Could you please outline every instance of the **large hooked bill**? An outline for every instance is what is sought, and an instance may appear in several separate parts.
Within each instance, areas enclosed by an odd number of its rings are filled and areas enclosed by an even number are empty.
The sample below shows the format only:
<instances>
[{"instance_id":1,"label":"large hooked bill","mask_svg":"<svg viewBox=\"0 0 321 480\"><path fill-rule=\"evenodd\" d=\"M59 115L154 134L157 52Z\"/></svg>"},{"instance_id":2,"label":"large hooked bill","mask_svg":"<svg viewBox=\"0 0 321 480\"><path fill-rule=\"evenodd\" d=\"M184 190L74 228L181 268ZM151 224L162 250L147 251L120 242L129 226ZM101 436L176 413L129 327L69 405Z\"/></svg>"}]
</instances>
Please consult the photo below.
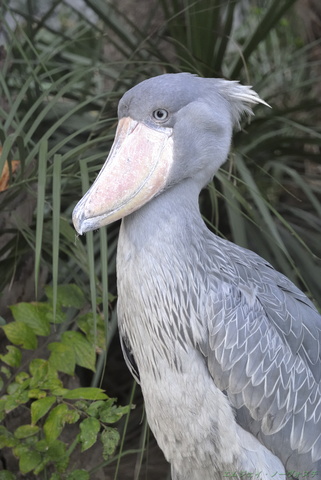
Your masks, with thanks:
<instances>
[{"instance_id":1,"label":"large hooked bill","mask_svg":"<svg viewBox=\"0 0 321 480\"><path fill-rule=\"evenodd\" d=\"M173 161L173 144L172 129L167 127L152 128L125 116L119 121L113 145L106 161L92 186L75 207L73 213L73 221L75 228L79 234L100 228L126 216L138 209L163 190L166 184Z\"/></svg>"}]
</instances>

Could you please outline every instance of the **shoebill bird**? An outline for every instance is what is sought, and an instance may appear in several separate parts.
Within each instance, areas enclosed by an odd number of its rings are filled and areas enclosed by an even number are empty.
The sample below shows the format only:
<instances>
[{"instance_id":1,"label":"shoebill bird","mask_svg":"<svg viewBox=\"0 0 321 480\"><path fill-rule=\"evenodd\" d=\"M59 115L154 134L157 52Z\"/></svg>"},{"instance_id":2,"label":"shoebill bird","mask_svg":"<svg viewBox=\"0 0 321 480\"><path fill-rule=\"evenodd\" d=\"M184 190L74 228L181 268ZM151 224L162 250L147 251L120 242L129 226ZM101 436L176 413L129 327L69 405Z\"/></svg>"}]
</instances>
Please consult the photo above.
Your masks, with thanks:
<instances>
[{"instance_id":1,"label":"shoebill bird","mask_svg":"<svg viewBox=\"0 0 321 480\"><path fill-rule=\"evenodd\" d=\"M111 151L95 182L73 210L73 222L79 235L121 219L117 259L119 329L124 355L129 368L142 388L149 425L171 466L173 480L214 480L253 474L259 479L285 479L285 473L301 480L303 475L321 476L321 316L308 298L288 279L258 255L216 236L206 228L199 211L198 200L200 191L212 178L228 156L233 127L238 126L242 114L251 112L251 105L263 102L251 88L224 79L207 79L184 73L162 75L142 82L124 94L119 104L119 124Z\"/></svg>"}]
</instances>

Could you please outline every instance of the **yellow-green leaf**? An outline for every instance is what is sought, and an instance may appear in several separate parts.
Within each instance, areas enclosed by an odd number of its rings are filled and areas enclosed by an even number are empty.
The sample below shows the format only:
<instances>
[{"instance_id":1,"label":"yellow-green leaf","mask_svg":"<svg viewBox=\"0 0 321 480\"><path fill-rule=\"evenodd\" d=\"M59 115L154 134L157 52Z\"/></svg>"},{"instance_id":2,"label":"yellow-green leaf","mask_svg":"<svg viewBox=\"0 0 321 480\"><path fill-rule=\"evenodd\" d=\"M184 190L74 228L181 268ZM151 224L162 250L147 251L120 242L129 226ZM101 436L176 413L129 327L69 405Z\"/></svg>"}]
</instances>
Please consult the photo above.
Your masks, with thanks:
<instances>
[{"instance_id":1,"label":"yellow-green leaf","mask_svg":"<svg viewBox=\"0 0 321 480\"><path fill-rule=\"evenodd\" d=\"M109 427L101 433L101 441L103 445L103 457L106 461L107 460L113 455L119 442L120 438L118 431L113 428Z\"/></svg>"},{"instance_id":2,"label":"yellow-green leaf","mask_svg":"<svg viewBox=\"0 0 321 480\"><path fill-rule=\"evenodd\" d=\"M71 408L65 416L65 423L67 423L71 424L75 423L79 420L80 416L80 414L75 410L71 410Z\"/></svg>"},{"instance_id":3,"label":"yellow-green leaf","mask_svg":"<svg viewBox=\"0 0 321 480\"><path fill-rule=\"evenodd\" d=\"M56 401L56 397L52 396L51 397L47 397L34 401L31 405L31 416L32 424L36 424L38 420L48 413L48 412L55 402Z\"/></svg>"},{"instance_id":4,"label":"yellow-green leaf","mask_svg":"<svg viewBox=\"0 0 321 480\"><path fill-rule=\"evenodd\" d=\"M65 307L72 307L80 309L84 306L85 302L85 297L81 289L77 285L73 284L67 284L65 285L59 285L57 289L57 303ZM53 299L53 288L50 286L46 286L45 290L48 297L52 302Z\"/></svg>"},{"instance_id":5,"label":"yellow-green leaf","mask_svg":"<svg viewBox=\"0 0 321 480\"><path fill-rule=\"evenodd\" d=\"M90 405L87 409L86 413L91 416L97 418L99 418L101 409L105 407L103 406L107 403L105 402L107 401L101 400L93 402Z\"/></svg>"},{"instance_id":6,"label":"yellow-green leaf","mask_svg":"<svg viewBox=\"0 0 321 480\"><path fill-rule=\"evenodd\" d=\"M80 316L77 320L77 324L79 327L85 334L90 343L95 345L99 348L103 350L106 348L106 328L105 321L102 315L98 315L94 316L92 312Z\"/></svg>"},{"instance_id":7,"label":"yellow-green leaf","mask_svg":"<svg viewBox=\"0 0 321 480\"><path fill-rule=\"evenodd\" d=\"M75 354L74 350L71 346L64 343L57 342L53 342L48 345L48 348L51 352L49 360L49 364L56 369L69 375L73 375L74 373L76 363L75 358Z\"/></svg>"},{"instance_id":8,"label":"yellow-green leaf","mask_svg":"<svg viewBox=\"0 0 321 480\"><path fill-rule=\"evenodd\" d=\"M9 413L20 405L27 403L29 400L28 391L21 391L14 394L10 394L6 399L4 407L6 413Z\"/></svg>"},{"instance_id":9,"label":"yellow-green leaf","mask_svg":"<svg viewBox=\"0 0 321 480\"><path fill-rule=\"evenodd\" d=\"M14 433L15 438L20 439L22 439L27 438L36 434L39 432L39 427L34 425L28 425L30 424L26 425L22 425L17 428Z\"/></svg>"},{"instance_id":10,"label":"yellow-green leaf","mask_svg":"<svg viewBox=\"0 0 321 480\"><path fill-rule=\"evenodd\" d=\"M17 441L14 437L12 433L7 430L5 426L0 425L0 447L1 449L5 447L13 447L16 445Z\"/></svg>"},{"instance_id":11,"label":"yellow-green leaf","mask_svg":"<svg viewBox=\"0 0 321 480\"><path fill-rule=\"evenodd\" d=\"M78 388L71 390L69 390L65 395L64 393L63 398L68 399L72 399L93 400L103 400L108 398L108 397L104 392L102 389L94 387L81 387L83 388Z\"/></svg>"},{"instance_id":12,"label":"yellow-green leaf","mask_svg":"<svg viewBox=\"0 0 321 480\"><path fill-rule=\"evenodd\" d=\"M8 365L12 367L19 367L21 362L22 354L19 348L16 347L12 345L7 345L6 347L8 351L8 353L3 355L0 355L0 359Z\"/></svg>"},{"instance_id":13,"label":"yellow-green leaf","mask_svg":"<svg viewBox=\"0 0 321 480\"><path fill-rule=\"evenodd\" d=\"M14 474L7 470L4 470L0 472L0 480L16 480L16 478Z\"/></svg>"},{"instance_id":14,"label":"yellow-green leaf","mask_svg":"<svg viewBox=\"0 0 321 480\"><path fill-rule=\"evenodd\" d=\"M10 369L9 369L5 366L1 366L0 371L8 380L11 376L11 372Z\"/></svg>"},{"instance_id":15,"label":"yellow-green leaf","mask_svg":"<svg viewBox=\"0 0 321 480\"><path fill-rule=\"evenodd\" d=\"M22 454L19 459L19 467L20 471L22 474L26 474L36 468L37 466L41 461L41 456L39 452L30 450Z\"/></svg>"},{"instance_id":16,"label":"yellow-green leaf","mask_svg":"<svg viewBox=\"0 0 321 480\"><path fill-rule=\"evenodd\" d=\"M82 451L84 451L88 449L93 445L95 444L100 428L100 423L96 418L90 417L92 418L87 418L83 421L80 424L80 439L82 446Z\"/></svg>"},{"instance_id":17,"label":"yellow-green leaf","mask_svg":"<svg viewBox=\"0 0 321 480\"><path fill-rule=\"evenodd\" d=\"M45 435L46 440L50 443L56 440L62 431L65 424L66 416L68 413L68 407L64 404L60 404L51 410L46 420L43 428Z\"/></svg>"},{"instance_id":18,"label":"yellow-green leaf","mask_svg":"<svg viewBox=\"0 0 321 480\"><path fill-rule=\"evenodd\" d=\"M48 372L48 361L43 359L38 359L38 358L31 361L29 366L29 370L32 376L35 377L40 380L46 376Z\"/></svg>"},{"instance_id":19,"label":"yellow-green leaf","mask_svg":"<svg viewBox=\"0 0 321 480\"><path fill-rule=\"evenodd\" d=\"M58 388L62 387L62 382L59 380L57 370L50 365L49 362L43 359L35 359L30 362L29 369L32 376L30 383L30 388L33 389L37 388L44 389L53 390L54 388Z\"/></svg>"},{"instance_id":20,"label":"yellow-green leaf","mask_svg":"<svg viewBox=\"0 0 321 480\"><path fill-rule=\"evenodd\" d=\"M100 412L100 419L102 422L109 423L114 423L120 420L124 414L127 414L130 410L130 405L126 406L113 406L106 408L103 407Z\"/></svg>"},{"instance_id":21,"label":"yellow-green leaf","mask_svg":"<svg viewBox=\"0 0 321 480\"><path fill-rule=\"evenodd\" d=\"M25 384L25 388L26 386L27 388L28 384L26 384L26 379L27 381L30 377L28 373L23 371L17 374L15 378L16 382L21 385L24 384Z\"/></svg>"},{"instance_id":22,"label":"yellow-green leaf","mask_svg":"<svg viewBox=\"0 0 321 480\"><path fill-rule=\"evenodd\" d=\"M47 336L50 332L50 325L47 316L48 309L48 305L43 303L28 303L22 302L17 304L10 307L13 315L16 321L24 323L28 325L33 331L37 335Z\"/></svg>"},{"instance_id":23,"label":"yellow-green leaf","mask_svg":"<svg viewBox=\"0 0 321 480\"><path fill-rule=\"evenodd\" d=\"M71 331L67 331L62 334L62 343L70 346L74 349L76 363L80 366L95 371L96 354L94 346L90 344L87 340L84 335L79 332Z\"/></svg>"},{"instance_id":24,"label":"yellow-green leaf","mask_svg":"<svg viewBox=\"0 0 321 480\"><path fill-rule=\"evenodd\" d=\"M66 477L66 480L88 480L90 479L90 475L89 472L83 469L78 469L76 470L75 470Z\"/></svg>"},{"instance_id":25,"label":"yellow-green leaf","mask_svg":"<svg viewBox=\"0 0 321 480\"><path fill-rule=\"evenodd\" d=\"M47 395L45 391L38 389L30 389L28 393L29 398L40 399L46 397Z\"/></svg>"},{"instance_id":26,"label":"yellow-green leaf","mask_svg":"<svg viewBox=\"0 0 321 480\"><path fill-rule=\"evenodd\" d=\"M26 349L32 349L32 350L37 348L37 340L36 336L34 332L26 323L14 321L7 324L2 327L8 339L15 345L20 345Z\"/></svg>"}]
</instances>

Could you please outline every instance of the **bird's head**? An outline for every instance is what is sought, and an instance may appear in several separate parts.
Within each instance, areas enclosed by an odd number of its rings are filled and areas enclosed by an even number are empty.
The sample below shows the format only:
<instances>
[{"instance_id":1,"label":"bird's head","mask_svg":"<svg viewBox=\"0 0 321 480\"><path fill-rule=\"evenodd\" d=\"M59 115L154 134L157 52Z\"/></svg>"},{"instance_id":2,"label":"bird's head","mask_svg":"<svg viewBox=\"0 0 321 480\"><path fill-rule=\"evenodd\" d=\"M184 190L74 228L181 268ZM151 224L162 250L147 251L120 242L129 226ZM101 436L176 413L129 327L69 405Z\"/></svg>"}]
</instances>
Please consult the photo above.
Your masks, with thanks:
<instances>
[{"instance_id":1,"label":"bird's head","mask_svg":"<svg viewBox=\"0 0 321 480\"><path fill-rule=\"evenodd\" d=\"M133 212L167 189L187 179L192 179L200 189L207 184L226 159L230 148L233 127L239 125L240 118L243 113L252 113L250 106L256 103L265 103L251 88L238 83L219 79L208 79L185 73L161 75L144 81L125 93L119 103L118 114L119 120L114 143L107 159L93 185L76 206L73 213L73 221L76 229L80 234L109 224Z\"/></svg>"}]
</instances>

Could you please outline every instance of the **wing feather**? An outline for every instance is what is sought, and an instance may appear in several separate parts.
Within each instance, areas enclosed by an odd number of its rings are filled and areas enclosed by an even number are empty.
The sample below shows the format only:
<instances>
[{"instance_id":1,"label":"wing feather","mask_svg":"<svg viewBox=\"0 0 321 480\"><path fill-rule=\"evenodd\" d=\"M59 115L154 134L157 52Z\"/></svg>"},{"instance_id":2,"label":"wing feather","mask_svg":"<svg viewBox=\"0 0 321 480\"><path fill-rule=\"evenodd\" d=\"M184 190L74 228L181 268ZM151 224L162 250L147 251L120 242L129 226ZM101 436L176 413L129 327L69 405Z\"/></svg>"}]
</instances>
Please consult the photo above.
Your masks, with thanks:
<instances>
[{"instance_id":1,"label":"wing feather","mask_svg":"<svg viewBox=\"0 0 321 480\"><path fill-rule=\"evenodd\" d=\"M283 275L275 271L273 267L255 254L218 238L212 257L215 261L209 261L208 281L207 312L208 343L207 356L208 368L217 386L226 392L233 406L243 412L240 423L245 429L259 436L261 441L279 456L288 469L297 464L297 458L291 453L291 449L301 455L302 465L318 461L321 457L321 317L312 303L302 292ZM290 441L290 450L283 447L285 440Z\"/></svg>"}]
</instances>

